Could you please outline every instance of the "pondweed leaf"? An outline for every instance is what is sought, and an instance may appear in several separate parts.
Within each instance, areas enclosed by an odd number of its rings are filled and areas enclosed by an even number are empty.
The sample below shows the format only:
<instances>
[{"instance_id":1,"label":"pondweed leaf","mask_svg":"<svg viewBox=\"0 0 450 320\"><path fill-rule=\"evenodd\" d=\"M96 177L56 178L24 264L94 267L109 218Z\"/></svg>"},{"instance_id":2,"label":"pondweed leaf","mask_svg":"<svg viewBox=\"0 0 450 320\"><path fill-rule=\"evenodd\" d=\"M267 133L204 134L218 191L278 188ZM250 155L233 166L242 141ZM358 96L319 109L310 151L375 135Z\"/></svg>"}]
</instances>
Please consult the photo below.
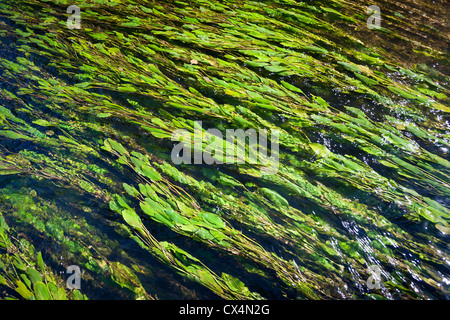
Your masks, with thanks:
<instances>
[{"instance_id":1,"label":"pondweed leaf","mask_svg":"<svg viewBox=\"0 0 450 320\"><path fill-rule=\"evenodd\" d=\"M130 184L124 183L123 182L123 186L125 190L129 195L133 197L137 197L139 195L139 191L134 187L129 185Z\"/></svg>"},{"instance_id":2,"label":"pondweed leaf","mask_svg":"<svg viewBox=\"0 0 450 320\"><path fill-rule=\"evenodd\" d=\"M37 300L51 300L52 297L51 296L49 291L47 287L44 283L39 281L39 282L34 283L33 290L34 288L35 295Z\"/></svg>"},{"instance_id":3,"label":"pondweed leaf","mask_svg":"<svg viewBox=\"0 0 450 320\"><path fill-rule=\"evenodd\" d=\"M122 144L111 139L107 139L108 144L112 147L111 148L118 152L118 153L122 155L126 155L129 156L129 155L128 151L124 148Z\"/></svg>"},{"instance_id":4,"label":"pondweed leaf","mask_svg":"<svg viewBox=\"0 0 450 320\"><path fill-rule=\"evenodd\" d=\"M165 131L161 129L157 128L150 127L143 125L142 128L150 132L154 137L159 138L169 138L172 136L169 134Z\"/></svg>"},{"instance_id":5,"label":"pondweed leaf","mask_svg":"<svg viewBox=\"0 0 450 320\"><path fill-rule=\"evenodd\" d=\"M394 93L404 98L409 99L416 99L417 97L417 96L406 91L398 87L394 86L388 86L388 89Z\"/></svg>"},{"instance_id":6,"label":"pondweed leaf","mask_svg":"<svg viewBox=\"0 0 450 320\"><path fill-rule=\"evenodd\" d=\"M32 122L34 123L41 126L51 126L52 124L46 120L42 119L39 119Z\"/></svg>"},{"instance_id":7,"label":"pondweed leaf","mask_svg":"<svg viewBox=\"0 0 450 320\"><path fill-rule=\"evenodd\" d=\"M153 168L147 165L143 165L141 168L142 171L144 175L145 176L150 179L154 181L158 181L161 180L161 175Z\"/></svg>"},{"instance_id":8,"label":"pondweed leaf","mask_svg":"<svg viewBox=\"0 0 450 320\"><path fill-rule=\"evenodd\" d=\"M129 225L137 230L142 231L143 229L143 225L141 220L137 214L132 208L128 209L122 210L122 216L124 219Z\"/></svg>"},{"instance_id":9,"label":"pondweed leaf","mask_svg":"<svg viewBox=\"0 0 450 320\"><path fill-rule=\"evenodd\" d=\"M272 65L268 66L264 66L264 68L268 71L276 73L279 73L287 70L287 68L282 66L279 66Z\"/></svg>"},{"instance_id":10,"label":"pondweed leaf","mask_svg":"<svg viewBox=\"0 0 450 320\"><path fill-rule=\"evenodd\" d=\"M207 212L200 212L199 215L204 221L213 226L217 228L222 229L225 227L225 223L224 222L221 218L214 214Z\"/></svg>"},{"instance_id":11,"label":"pondweed leaf","mask_svg":"<svg viewBox=\"0 0 450 320\"><path fill-rule=\"evenodd\" d=\"M287 200L275 191L267 188L261 188L262 193L271 201L274 205L284 207L289 207L289 204Z\"/></svg>"},{"instance_id":12,"label":"pondweed leaf","mask_svg":"<svg viewBox=\"0 0 450 320\"><path fill-rule=\"evenodd\" d=\"M138 90L134 87L130 86L120 86L116 89L118 89L118 91L123 92L128 92L126 93L135 92Z\"/></svg>"},{"instance_id":13,"label":"pondweed leaf","mask_svg":"<svg viewBox=\"0 0 450 320\"><path fill-rule=\"evenodd\" d=\"M113 114L109 113L99 113L98 112L97 117L102 118L107 118L111 116Z\"/></svg>"},{"instance_id":14,"label":"pondweed leaf","mask_svg":"<svg viewBox=\"0 0 450 320\"><path fill-rule=\"evenodd\" d=\"M304 94L304 92L300 89L290 84L289 83L282 80L281 83L284 87L292 91Z\"/></svg>"},{"instance_id":15,"label":"pondweed leaf","mask_svg":"<svg viewBox=\"0 0 450 320\"><path fill-rule=\"evenodd\" d=\"M99 291L130 299L149 298L139 280L148 284L158 297L246 299L281 297L288 299L309 298L365 298L366 265L374 261L391 272L392 289L376 292L392 300L400 298L438 299L447 297L440 274L445 273L445 241L450 217L447 203L449 178L447 107L448 76L444 73L447 62L442 14L426 6L403 3L402 11L420 11L433 18L433 27L413 24L382 14L392 33L348 32L366 25L367 16L351 1L322 1L320 5L297 1L211 3L199 0L151 3L97 0L82 5L81 29L68 30L66 21L53 13L63 14L52 1L22 0L1 0L0 82L0 210L13 225L14 237L9 237L4 219L0 219L0 298L55 299L66 297L63 278L52 272L40 256L30 251L26 239L50 245L43 258L56 262L61 254L88 269L86 293L95 298ZM205 131L214 128L225 134L227 129L280 130L278 172L262 176L260 163L172 164L170 138L175 129L186 129L190 136L203 123L202 138L212 138ZM260 152L270 148L259 141L256 148L247 148L248 137L244 137L244 149ZM218 274L228 270L242 278L219 277L207 267L209 263ZM124 218L116 219L101 208L108 201L110 209ZM67 290L67 299L83 299L83 293ZM209 143L193 144L195 150L203 152ZM190 282L195 280L209 290L200 290ZM151 262L153 258L164 264L164 269ZM143 224L148 220L156 237ZM161 287L154 275L166 280ZM243 281L259 292L250 292ZM409 289L410 285L421 289L417 293ZM434 228L415 228L430 223Z\"/></svg>"},{"instance_id":16,"label":"pondweed leaf","mask_svg":"<svg viewBox=\"0 0 450 320\"><path fill-rule=\"evenodd\" d=\"M441 224L435 224L436 229L437 229L443 233L447 235L450 234L450 228L449 226L445 226Z\"/></svg>"},{"instance_id":17,"label":"pondweed leaf","mask_svg":"<svg viewBox=\"0 0 450 320\"><path fill-rule=\"evenodd\" d=\"M29 267L27 268L27 272L28 278L32 281L30 282L35 283L39 281L42 281L42 277L40 273L35 269L33 267Z\"/></svg>"},{"instance_id":18,"label":"pondweed leaf","mask_svg":"<svg viewBox=\"0 0 450 320\"><path fill-rule=\"evenodd\" d=\"M35 298L33 294L22 281L17 281L15 291L26 300L31 300Z\"/></svg>"},{"instance_id":19,"label":"pondweed leaf","mask_svg":"<svg viewBox=\"0 0 450 320\"><path fill-rule=\"evenodd\" d=\"M224 274L223 272L222 277L227 285L234 291L242 293L240 292L242 292L246 289L245 284L237 278L225 273Z\"/></svg>"}]
</instances>

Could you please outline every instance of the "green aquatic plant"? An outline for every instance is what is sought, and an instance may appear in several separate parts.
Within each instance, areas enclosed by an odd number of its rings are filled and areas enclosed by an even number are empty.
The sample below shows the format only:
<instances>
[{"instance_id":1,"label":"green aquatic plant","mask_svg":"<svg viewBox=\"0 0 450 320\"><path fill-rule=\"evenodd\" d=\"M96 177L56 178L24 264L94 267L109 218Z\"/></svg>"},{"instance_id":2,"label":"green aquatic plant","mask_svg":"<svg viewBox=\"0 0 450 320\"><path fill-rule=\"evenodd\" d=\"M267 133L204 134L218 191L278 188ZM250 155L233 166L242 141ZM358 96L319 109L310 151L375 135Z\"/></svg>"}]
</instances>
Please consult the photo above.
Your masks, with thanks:
<instances>
[{"instance_id":1,"label":"green aquatic plant","mask_svg":"<svg viewBox=\"0 0 450 320\"><path fill-rule=\"evenodd\" d=\"M63 280L54 273L51 268L44 263L41 252L36 252L34 246L25 239L18 239L11 234L11 229L7 224L2 214L0 212L0 249L5 252L0 253L0 268L3 272L0 275L0 285L5 286L11 290L5 294L4 299L15 299L22 298L28 300L66 300L70 299L79 300L83 300L87 297L76 289L69 291L65 288L66 284Z\"/></svg>"},{"instance_id":2,"label":"green aquatic plant","mask_svg":"<svg viewBox=\"0 0 450 320\"><path fill-rule=\"evenodd\" d=\"M445 286L450 210L448 205L450 173L448 120L448 57L442 43L446 42L442 20L430 21L427 28L411 18L408 4L390 11L382 8L383 28L368 31L366 9L359 1L321 1L320 5L294 1L251 2L194 0L157 3L89 0L79 4L82 16L80 29L67 29L69 1L24 0L19 4L8 0L0 3L0 209L4 218L1 248L0 298L96 298L111 297L127 299L202 298L249 299L411 298L428 299L448 297ZM226 129L262 129L279 131L279 162L277 174L261 175L261 163L174 164L171 158L173 132L180 130L194 136L200 120L203 144L191 144L194 151L207 153L211 127L224 133L214 141L226 147ZM79 292L63 292L62 280L54 270L60 256L84 270L82 281L88 284ZM381 266L383 287L374 291L367 289L368 265ZM431 5L421 3L428 16L440 16ZM237 155L244 160L248 149L244 144ZM20 233L19 240L10 237Z\"/></svg>"}]
</instances>

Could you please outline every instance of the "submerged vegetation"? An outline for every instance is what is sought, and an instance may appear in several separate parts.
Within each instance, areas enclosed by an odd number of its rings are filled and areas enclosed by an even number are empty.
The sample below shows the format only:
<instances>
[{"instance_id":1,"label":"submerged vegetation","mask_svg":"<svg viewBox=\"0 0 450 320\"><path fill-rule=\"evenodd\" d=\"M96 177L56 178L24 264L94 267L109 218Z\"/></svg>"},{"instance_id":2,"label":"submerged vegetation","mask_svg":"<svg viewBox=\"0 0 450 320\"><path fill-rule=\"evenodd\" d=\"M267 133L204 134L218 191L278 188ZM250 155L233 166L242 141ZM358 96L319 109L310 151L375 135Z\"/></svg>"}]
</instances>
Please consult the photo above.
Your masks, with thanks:
<instances>
[{"instance_id":1,"label":"submerged vegetation","mask_svg":"<svg viewBox=\"0 0 450 320\"><path fill-rule=\"evenodd\" d=\"M368 3L350 0L296 1L151 1L92 0L80 1L81 29L67 28L69 0L2 0L0 10L0 299L211 299L448 299L449 272L448 237L450 230L450 149L448 27L438 5L445 6L445 1L417 1L414 5L396 1L380 1L382 28L369 30L366 24ZM182 128L193 134L196 121L202 121L204 135L207 129L279 129L279 168L276 174L262 176L259 164L173 164L171 132ZM68 265L80 265L83 283L79 290L66 290L65 271ZM381 267L381 289L368 289L371 264Z\"/></svg>"}]
</instances>

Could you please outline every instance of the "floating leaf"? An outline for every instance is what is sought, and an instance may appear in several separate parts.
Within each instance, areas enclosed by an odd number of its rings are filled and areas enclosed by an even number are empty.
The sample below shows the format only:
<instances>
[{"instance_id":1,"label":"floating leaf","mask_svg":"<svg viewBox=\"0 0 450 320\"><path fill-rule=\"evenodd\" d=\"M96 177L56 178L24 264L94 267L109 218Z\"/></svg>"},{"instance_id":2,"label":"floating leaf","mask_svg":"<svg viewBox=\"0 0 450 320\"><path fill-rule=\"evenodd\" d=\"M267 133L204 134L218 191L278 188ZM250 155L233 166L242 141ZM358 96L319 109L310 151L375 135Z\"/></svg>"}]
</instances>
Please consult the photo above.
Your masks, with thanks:
<instances>
[{"instance_id":1,"label":"floating leaf","mask_svg":"<svg viewBox=\"0 0 450 320\"><path fill-rule=\"evenodd\" d=\"M32 122L34 123L41 126L52 126L52 124L46 120L42 119L39 119Z\"/></svg>"},{"instance_id":2,"label":"floating leaf","mask_svg":"<svg viewBox=\"0 0 450 320\"><path fill-rule=\"evenodd\" d=\"M111 116L113 114L109 113L99 113L98 112L97 117L102 118L107 118Z\"/></svg>"},{"instance_id":3,"label":"floating leaf","mask_svg":"<svg viewBox=\"0 0 450 320\"><path fill-rule=\"evenodd\" d=\"M277 206L288 207L289 205L288 201L283 197L275 191L267 188L261 188L261 190L265 196L266 196Z\"/></svg>"},{"instance_id":4,"label":"floating leaf","mask_svg":"<svg viewBox=\"0 0 450 320\"><path fill-rule=\"evenodd\" d=\"M276 66L272 65L270 66L264 66L264 68L270 72L278 73L288 70L285 67L281 66Z\"/></svg>"},{"instance_id":5,"label":"floating leaf","mask_svg":"<svg viewBox=\"0 0 450 320\"><path fill-rule=\"evenodd\" d=\"M202 212L198 214L204 221L213 226L217 228L221 229L225 228L225 224L223 220L221 218L214 214L207 212Z\"/></svg>"},{"instance_id":6,"label":"floating leaf","mask_svg":"<svg viewBox=\"0 0 450 320\"><path fill-rule=\"evenodd\" d=\"M142 227L143 225L141 220L134 210L132 209L126 209L122 211L122 215L125 221L131 226L136 229L141 231L143 230Z\"/></svg>"},{"instance_id":7,"label":"floating leaf","mask_svg":"<svg viewBox=\"0 0 450 320\"><path fill-rule=\"evenodd\" d=\"M447 235L450 234L450 227L442 225L443 224L436 224L435 226L438 230Z\"/></svg>"},{"instance_id":8,"label":"floating leaf","mask_svg":"<svg viewBox=\"0 0 450 320\"><path fill-rule=\"evenodd\" d=\"M49 291L47 287L44 283L39 281L39 282L34 283L34 289L35 295L37 300L51 300L52 297L51 296Z\"/></svg>"},{"instance_id":9,"label":"floating leaf","mask_svg":"<svg viewBox=\"0 0 450 320\"><path fill-rule=\"evenodd\" d=\"M118 153L122 155L126 155L129 156L129 154L127 150L123 147L123 145L111 139L107 139L107 141L111 147L113 149L118 152Z\"/></svg>"},{"instance_id":10,"label":"floating leaf","mask_svg":"<svg viewBox=\"0 0 450 320\"><path fill-rule=\"evenodd\" d=\"M144 175L148 178L154 181L158 181L161 180L161 175L153 168L147 165L145 165L141 167L141 169Z\"/></svg>"},{"instance_id":11,"label":"floating leaf","mask_svg":"<svg viewBox=\"0 0 450 320\"><path fill-rule=\"evenodd\" d=\"M133 197L137 197L139 195L139 191L135 188L134 187L127 184L128 183L123 183L123 186L125 190L129 195Z\"/></svg>"},{"instance_id":12,"label":"floating leaf","mask_svg":"<svg viewBox=\"0 0 450 320\"><path fill-rule=\"evenodd\" d=\"M123 92L135 92L138 90L134 87L128 86L119 86L118 89L118 91Z\"/></svg>"},{"instance_id":13,"label":"floating leaf","mask_svg":"<svg viewBox=\"0 0 450 320\"><path fill-rule=\"evenodd\" d=\"M16 292L20 294L24 299L29 300L34 299L34 296L32 292L28 290L28 289L24 283L20 281L19 280L16 284L17 286L15 290L16 290Z\"/></svg>"},{"instance_id":14,"label":"floating leaf","mask_svg":"<svg viewBox=\"0 0 450 320\"><path fill-rule=\"evenodd\" d=\"M31 267L28 267L27 270L27 274L32 283L34 283L38 282L42 280L42 277L40 273L35 269Z\"/></svg>"}]
</instances>

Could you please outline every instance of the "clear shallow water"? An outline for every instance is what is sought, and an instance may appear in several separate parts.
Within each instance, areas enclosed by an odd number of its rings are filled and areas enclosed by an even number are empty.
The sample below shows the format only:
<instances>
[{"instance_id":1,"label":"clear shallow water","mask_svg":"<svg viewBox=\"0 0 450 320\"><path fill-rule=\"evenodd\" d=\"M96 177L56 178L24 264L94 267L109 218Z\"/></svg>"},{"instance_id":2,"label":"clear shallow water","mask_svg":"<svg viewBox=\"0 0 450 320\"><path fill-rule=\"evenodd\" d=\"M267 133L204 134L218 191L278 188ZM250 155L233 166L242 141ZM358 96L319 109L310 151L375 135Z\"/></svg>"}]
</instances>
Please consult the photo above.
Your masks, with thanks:
<instances>
[{"instance_id":1,"label":"clear shallow water","mask_svg":"<svg viewBox=\"0 0 450 320\"><path fill-rule=\"evenodd\" d=\"M384 30L367 32L365 7L358 3L341 4L337 2L303 3L208 3L122 4L111 2L87 2L82 8L82 30L69 30L65 25L67 3L55 5L37 1L21 2L22 16L15 15L8 0L1 5L2 34L1 104L1 175L0 209L15 237L29 240L56 274L65 279L63 272L68 265L77 264L84 270L82 293L91 299L133 299L137 298L182 299L241 298L294 299L303 298L342 299L448 299L448 290L448 152L448 57L440 46L447 29L435 9L422 2L422 11L434 17L426 27L406 14L414 9L395 2L381 3ZM276 176L260 177L251 165L174 165L169 157L174 144L163 132L183 128L201 119L204 128L278 128L284 130L280 142L280 170ZM149 180L135 164L124 165L117 162L120 151L103 149L105 139L120 142L128 151L150 156L151 166L164 178ZM189 221L175 223L150 215L142 209L145 196L138 184L156 185L159 204L169 206ZM136 239L143 229L131 226L116 195L120 195L142 220L147 235ZM369 265L381 268L382 289L368 289ZM14 287L2 286L2 296L21 296ZM222 220L213 224L203 212L214 214ZM139 194L125 191L123 183L135 187ZM11 258L6 249L1 258Z\"/></svg>"}]
</instances>

